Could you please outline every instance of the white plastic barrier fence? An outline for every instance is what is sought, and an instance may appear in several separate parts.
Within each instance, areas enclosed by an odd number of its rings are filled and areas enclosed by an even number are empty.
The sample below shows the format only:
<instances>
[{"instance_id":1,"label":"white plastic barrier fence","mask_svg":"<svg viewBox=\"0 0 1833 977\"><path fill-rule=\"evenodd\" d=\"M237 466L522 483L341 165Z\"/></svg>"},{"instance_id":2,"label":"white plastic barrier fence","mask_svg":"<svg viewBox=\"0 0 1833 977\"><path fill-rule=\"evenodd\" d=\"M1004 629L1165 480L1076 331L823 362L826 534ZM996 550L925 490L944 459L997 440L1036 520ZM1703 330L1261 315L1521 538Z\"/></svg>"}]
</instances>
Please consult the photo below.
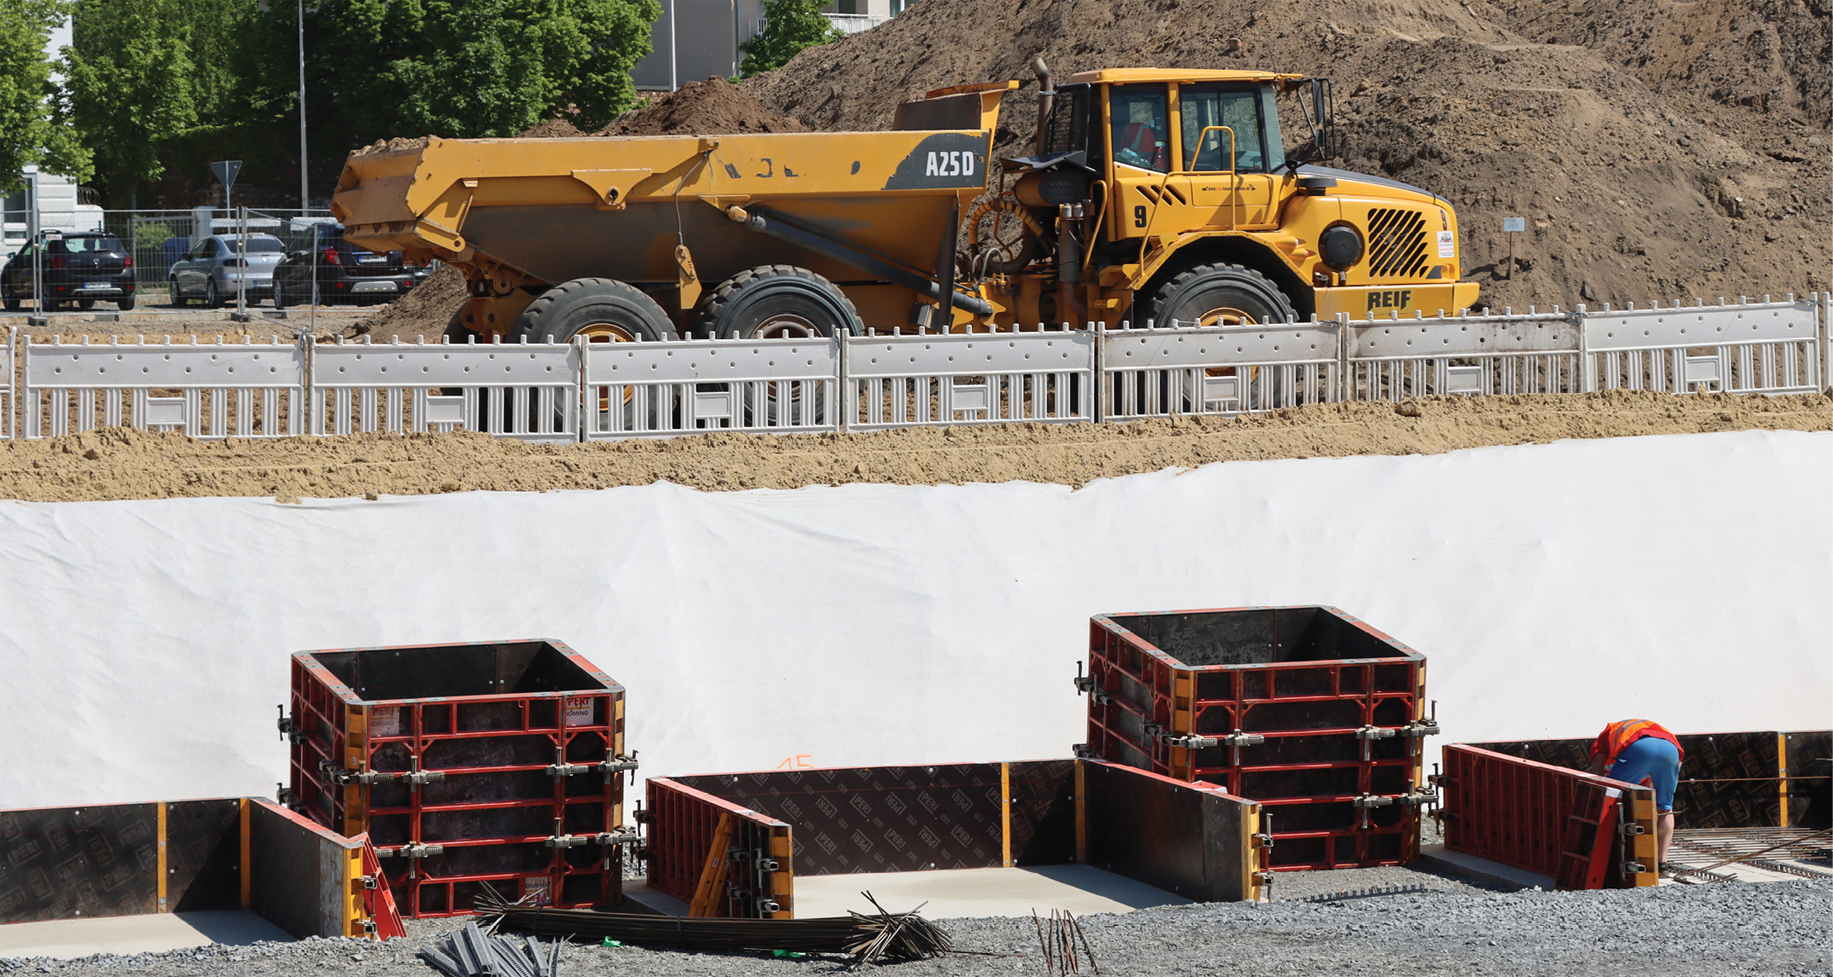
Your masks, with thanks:
<instances>
[{"instance_id":1,"label":"white plastic barrier fence","mask_svg":"<svg viewBox=\"0 0 1833 977\"><path fill-rule=\"evenodd\" d=\"M17 330L9 330L4 346L0 346L0 371L4 371L6 382L4 387L0 387L0 441L16 438L17 413L13 395L16 357L18 338Z\"/></svg>"},{"instance_id":2,"label":"white plastic barrier fence","mask_svg":"<svg viewBox=\"0 0 1833 977\"><path fill-rule=\"evenodd\" d=\"M1819 300L1771 302L1766 295L1761 303L1709 306L1634 309L1585 313L1582 317L1587 390L1621 389L1662 391L1671 393L1716 392L1783 394L1816 392L1822 388L1819 345L1821 327Z\"/></svg>"},{"instance_id":3,"label":"white plastic barrier fence","mask_svg":"<svg viewBox=\"0 0 1833 977\"><path fill-rule=\"evenodd\" d=\"M714 431L762 433L826 433L838 430L838 344L830 338L795 338L727 342L701 341L583 343L585 417L584 440L671 436Z\"/></svg>"},{"instance_id":4,"label":"white plastic barrier fence","mask_svg":"<svg viewBox=\"0 0 1833 977\"><path fill-rule=\"evenodd\" d=\"M580 347L575 344L318 344L312 350L310 402L312 409L311 433L315 435L378 431L400 433L462 429L483 431L527 441L570 442L580 441L579 414Z\"/></svg>"},{"instance_id":5,"label":"white plastic barrier fence","mask_svg":"<svg viewBox=\"0 0 1833 977\"><path fill-rule=\"evenodd\" d=\"M1341 323L1310 321L1268 325L1100 330L1102 419L1123 420L1184 414L1233 414L1332 401L1339 398Z\"/></svg>"},{"instance_id":6,"label":"white plastic barrier fence","mask_svg":"<svg viewBox=\"0 0 1833 977\"><path fill-rule=\"evenodd\" d=\"M1580 391L1579 327L1556 307L1553 313L1514 314L1375 320L1345 323L1346 401L1394 401L1417 396L1559 393Z\"/></svg>"},{"instance_id":7,"label":"white plastic barrier fence","mask_svg":"<svg viewBox=\"0 0 1833 977\"><path fill-rule=\"evenodd\" d=\"M1199 328L890 334L833 338L592 344L315 344L311 341L183 343L38 343L12 333L0 358L11 379L0 391L0 438L54 436L120 424L205 438L477 430L529 441L569 442L709 432L808 433L1018 422L1116 421L1183 414L1231 414L1334 401L1392 401L1418 396L1556 393L1614 389L1785 394L1823 390L1833 298L1641 309L1378 319Z\"/></svg>"},{"instance_id":8,"label":"white plastic barrier fence","mask_svg":"<svg viewBox=\"0 0 1833 977\"><path fill-rule=\"evenodd\" d=\"M866 431L919 426L976 425L1022 421L1057 423L1094 420L1095 338L1089 331L998 333L870 335L845 338L845 430Z\"/></svg>"},{"instance_id":9,"label":"white plastic barrier fence","mask_svg":"<svg viewBox=\"0 0 1833 977\"><path fill-rule=\"evenodd\" d=\"M120 343L121 336L106 345L52 343L35 345L26 336L20 346L24 367L21 403L24 437L35 438L82 432L102 426L127 425L145 430L178 431L195 438L270 438L302 434L306 350L302 345L273 339L261 344L246 336L240 344L226 342L174 344L168 335L164 344Z\"/></svg>"}]
</instances>

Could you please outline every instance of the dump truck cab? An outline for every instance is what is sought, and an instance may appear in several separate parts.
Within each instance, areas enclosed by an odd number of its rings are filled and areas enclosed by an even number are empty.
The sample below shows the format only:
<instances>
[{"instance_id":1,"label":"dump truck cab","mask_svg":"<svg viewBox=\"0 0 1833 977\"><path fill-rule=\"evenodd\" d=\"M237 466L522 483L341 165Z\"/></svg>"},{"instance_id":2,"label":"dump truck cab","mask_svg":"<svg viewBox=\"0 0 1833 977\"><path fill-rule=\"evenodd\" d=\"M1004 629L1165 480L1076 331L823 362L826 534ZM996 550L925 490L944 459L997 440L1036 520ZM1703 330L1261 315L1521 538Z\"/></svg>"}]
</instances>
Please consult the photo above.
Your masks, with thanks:
<instances>
[{"instance_id":1,"label":"dump truck cab","mask_svg":"<svg viewBox=\"0 0 1833 977\"><path fill-rule=\"evenodd\" d=\"M1038 62L1041 98L1035 154L1001 162L1010 181L1009 200L985 205L971 217L1025 211L1043 238L1029 255L1055 259L1016 267L1010 245L992 259L970 255L968 265L1007 272L985 283L1017 322L1086 321L1223 325L1317 316L1459 312L1476 301L1477 284L1461 281L1455 211L1444 198L1397 181L1318 166L1335 153L1329 80L1259 71L1124 68L1078 73L1058 88ZM1305 133L1282 132L1278 101L1296 95ZM969 235L981 248L977 226Z\"/></svg>"}]
</instances>

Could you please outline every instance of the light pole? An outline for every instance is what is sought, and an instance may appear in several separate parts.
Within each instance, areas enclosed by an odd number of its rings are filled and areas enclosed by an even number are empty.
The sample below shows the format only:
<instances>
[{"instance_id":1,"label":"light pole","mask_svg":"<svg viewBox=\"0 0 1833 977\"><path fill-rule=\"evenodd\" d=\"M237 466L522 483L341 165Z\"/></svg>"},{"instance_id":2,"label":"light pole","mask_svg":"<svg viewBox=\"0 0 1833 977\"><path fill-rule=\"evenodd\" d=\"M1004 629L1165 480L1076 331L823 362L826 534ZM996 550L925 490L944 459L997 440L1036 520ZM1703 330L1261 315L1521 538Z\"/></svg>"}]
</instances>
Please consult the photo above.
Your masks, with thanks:
<instances>
[{"instance_id":1,"label":"light pole","mask_svg":"<svg viewBox=\"0 0 1833 977\"><path fill-rule=\"evenodd\" d=\"M305 83L305 55L303 43L303 0L296 0L297 14L299 69L299 122L300 156L301 216L304 217L309 207L309 196L307 166L306 96Z\"/></svg>"}]
</instances>

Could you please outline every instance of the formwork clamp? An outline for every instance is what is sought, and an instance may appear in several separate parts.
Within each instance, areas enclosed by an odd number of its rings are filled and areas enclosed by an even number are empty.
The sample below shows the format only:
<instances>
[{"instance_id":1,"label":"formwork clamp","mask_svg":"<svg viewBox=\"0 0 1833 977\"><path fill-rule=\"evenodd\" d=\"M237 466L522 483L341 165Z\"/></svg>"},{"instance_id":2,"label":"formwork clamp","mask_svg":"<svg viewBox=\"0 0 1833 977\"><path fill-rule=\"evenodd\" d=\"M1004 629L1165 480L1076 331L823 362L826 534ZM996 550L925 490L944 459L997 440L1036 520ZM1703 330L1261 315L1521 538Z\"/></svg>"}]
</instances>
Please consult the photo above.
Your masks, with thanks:
<instances>
[{"instance_id":1,"label":"formwork clamp","mask_svg":"<svg viewBox=\"0 0 1833 977\"><path fill-rule=\"evenodd\" d=\"M415 842L410 843L391 849L378 848L378 855L384 857L404 857L412 860L416 860L443 853L443 845L435 844L431 845Z\"/></svg>"},{"instance_id":2,"label":"formwork clamp","mask_svg":"<svg viewBox=\"0 0 1833 977\"><path fill-rule=\"evenodd\" d=\"M394 782L398 774L389 772L357 771L338 767L328 760L321 760L319 766L321 774L330 782L339 786L347 786L351 784L372 785Z\"/></svg>"},{"instance_id":3,"label":"formwork clamp","mask_svg":"<svg viewBox=\"0 0 1833 977\"><path fill-rule=\"evenodd\" d=\"M1621 873L1625 876L1631 876L1644 873L1648 871L1647 866L1642 862L1631 860L1626 860L1620 864Z\"/></svg>"},{"instance_id":4,"label":"formwork clamp","mask_svg":"<svg viewBox=\"0 0 1833 977\"><path fill-rule=\"evenodd\" d=\"M766 898L757 901L756 907L760 913L774 913L780 911L780 906L775 900Z\"/></svg>"},{"instance_id":5,"label":"formwork clamp","mask_svg":"<svg viewBox=\"0 0 1833 977\"><path fill-rule=\"evenodd\" d=\"M1161 733L1158 737L1161 742L1174 748L1197 749L1218 746L1218 738L1190 734L1184 735L1174 735Z\"/></svg>"},{"instance_id":6,"label":"formwork clamp","mask_svg":"<svg viewBox=\"0 0 1833 977\"><path fill-rule=\"evenodd\" d=\"M1086 676L1082 674L1082 663L1078 662L1075 684L1078 694L1085 693L1089 694L1093 703L1099 705L1104 705L1111 702L1111 697L1096 681L1092 673Z\"/></svg>"},{"instance_id":7,"label":"formwork clamp","mask_svg":"<svg viewBox=\"0 0 1833 977\"><path fill-rule=\"evenodd\" d=\"M1645 834L1646 830L1643 825L1632 820L1626 818L1619 821L1617 828L1619 835L1625 837L1631 837Z\"/></svg>"},{"instance_id":8,"label":"formwork clamp","mask_svg":"<svg viewBox=\"0 0 1833 977\"><path fill-rule=\"evenodd\" d=\"M1072 745L1072 756L1077 759L1099 759L1094 750L1086 743L1076 743Z\"/></svg>"},{"instance_id":9,"label":"formwork clamp","mask_svg":"<svg viewBox=\"0 0 1833 977\"><path fill-rule=\"evenodd\" d=\"M1422 738L1426 736L1439 734L1442 730L1436 720L1436 699L1431 702L1431 713L1429 717L1419 719L1407 724L1399 730L1399 735L1409 738Z\"/></svg>"},{"instance_id":10,"label":"formwork clamp","mask_svg":"<svg viewBox=\"0 0 1833 977\"><path fill-rule=\"evenodd\" d=\"M1355 734L1358 739L1371 741L1381 739L1391 738L1402 732L1400 728L1389 728L1367 725L1356 729Z\"/></svg>"},{"instance_id":11,"label":"formwork clamp","mask_svg":"<svg viewBox=\"0 0 1833 977\"><path fill-rule=\"evenodd\" d=\"M608 754L605 760L596 765L597 769L603 773L605 784L609 785L615 777L621 774L628 773L632 775L632 783L634 783L634 773L639 767L637 756L637 751L633 750L628 756L620 754Z\"/></svg>"},{"instance_id":12,"label":"formwork clamp","mask_svg":"<svg viewBox=\"0 0 1833 977\"><path fill-rule=\"evenodd\" d=\"M445 771L429 771L415 770L394 775L402 782L416 787L426 783L443 781L447 778Z\"/></svg>"},{"instance_id":13,"label":"formwork clamp","mask_svg":"<svg viewBox=\"0 0 1833 977\"><path fill-rule=\"evenodd\" d=\"M306 732L296 728L293 717L287 716L284 705L276 705L279 712L277 724L280 737L291 744L296 745L304 742L306 738Z\"/></svg>"}]
</instances>

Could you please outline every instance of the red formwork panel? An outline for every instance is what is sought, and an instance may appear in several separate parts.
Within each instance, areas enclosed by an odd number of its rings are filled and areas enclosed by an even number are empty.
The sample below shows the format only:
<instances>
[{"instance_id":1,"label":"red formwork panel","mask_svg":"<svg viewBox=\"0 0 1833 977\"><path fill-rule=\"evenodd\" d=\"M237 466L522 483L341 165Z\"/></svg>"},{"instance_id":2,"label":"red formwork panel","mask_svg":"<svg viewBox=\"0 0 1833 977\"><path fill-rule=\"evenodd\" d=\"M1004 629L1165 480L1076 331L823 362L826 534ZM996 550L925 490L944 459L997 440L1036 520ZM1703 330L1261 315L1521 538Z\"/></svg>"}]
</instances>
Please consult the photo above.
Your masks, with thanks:
<instances>
[{"instance_id":1,"label":"red formwork panel","mask_svg":"<svg viewBox=\"0 0 1833 977\"><path fill-rule=\"evenodd\" d=\"M792 828L786 823L667 778L651 778L646 782L647 810L640 816L649 828L644 856L649 864L648 885L688 903L702 915L739 918L794 918Z\"/></svg>"},{"instance_id":2,"label":"red formwork panel","mask_svg":"<svg viewBox=\"0 0 1833 977\"><path fill-rule=\"evenodd\" d=\"M1629 887L1655 885L1658 877L1654 833L1654 799L1652 789L1463 744L1448 744L1443 751L1443 769L1437 784L1441 791L1440 812L1446 847L1533 872L1554 876L1562 888Z\"/></svg>"},{"instance_id":3,"label":"red formwork panel","mask_svg":"<svg viewBox=\"0 0 1833 977\"><path fill-rule=\"evenodd\" d=\"M1425 710L1425 656L1338 609L1323 606L1234 608L1098 615L1090 620L1089 674L1077 683L1089 696L1087 755L1184 780L1206 780L1261 804L1276 843L1270 863L1276 871L1407 863L1417 855L1419 807L1432 799L1424 781L1422 737L1438 731Z\"/></svg>"},{"instance_id":4,"label":"red formwork panel","mask_svg":"<svg viewBox=\"0 0 1833 977\"><path fill-rule=\"evenodd\" d=\"M560 641L538 639L303 652L293 656L291 713L281 724L292 741L290 803L305 815L347 836L368 832L403 913L416 918L465 913L485 885L512 899L528 897L559 907L606 907L622 900L621 847L637 839L623 824L623 774L636 767L624 749L624 688Z\"/></svg>"}]
</instances>

